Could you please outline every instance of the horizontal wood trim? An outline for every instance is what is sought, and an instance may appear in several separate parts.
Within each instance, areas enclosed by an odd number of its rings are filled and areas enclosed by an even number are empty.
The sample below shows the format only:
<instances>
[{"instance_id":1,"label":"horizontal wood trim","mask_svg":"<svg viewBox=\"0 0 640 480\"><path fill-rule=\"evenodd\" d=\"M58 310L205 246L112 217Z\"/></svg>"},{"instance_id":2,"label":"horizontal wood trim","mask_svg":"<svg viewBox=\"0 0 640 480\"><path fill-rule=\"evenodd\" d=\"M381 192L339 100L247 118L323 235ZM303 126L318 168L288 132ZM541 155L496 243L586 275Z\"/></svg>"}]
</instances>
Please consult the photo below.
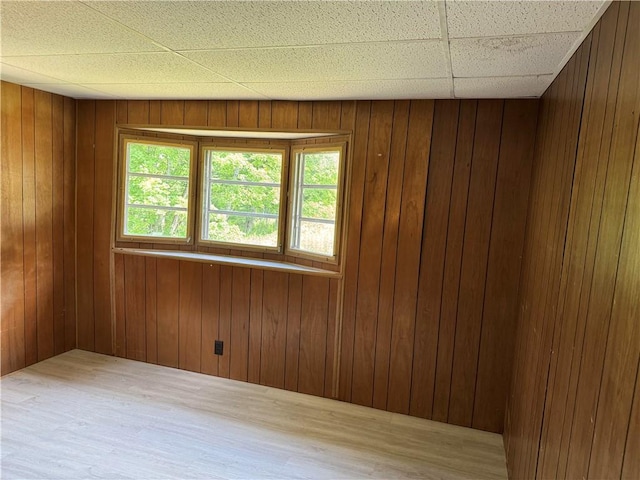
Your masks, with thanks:
<instances>
[{"instance_id":1,"label":"horizontal wood trim","mask_svg":"<svg viewBox=\"0 0 640 480\"><path fill-rule=\"evenodd\" d=\"M164 250L156 250L133 248L124 248L116 247L111 250L118 254L178 260L229 266L282 272L298 274L334 278L341 278L342 276L339 272L335 272L298 264L258 258L247 258L207 253L195 252L190 252L175 250L168 251Z\"/></svg>"}]
</instances>

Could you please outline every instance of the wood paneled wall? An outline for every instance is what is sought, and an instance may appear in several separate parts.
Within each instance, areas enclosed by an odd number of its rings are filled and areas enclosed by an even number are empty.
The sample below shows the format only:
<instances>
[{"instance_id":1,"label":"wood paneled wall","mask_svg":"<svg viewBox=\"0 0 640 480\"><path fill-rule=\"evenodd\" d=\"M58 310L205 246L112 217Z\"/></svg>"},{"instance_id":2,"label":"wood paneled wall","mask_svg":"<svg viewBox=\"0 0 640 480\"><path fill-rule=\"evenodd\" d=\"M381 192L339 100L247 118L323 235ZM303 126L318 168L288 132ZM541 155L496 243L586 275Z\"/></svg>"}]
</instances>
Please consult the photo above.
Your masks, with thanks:
<instances>
[{"instance_id":1,"label":"wood paneled wall","mask_svg":"<svg viewBox=\"0 0 640 480\"><path fill-rule=\"evenodd\" d=\"M128 358L321 396L332 397L333 381L333 341L335 337L336 305L338 280L325 278L183 261L148 258L128 255L115 255L116 283L116 355ZM218 357L212 353L215 339L224 341L224 354Z\"/></svg>"},{"instance_id":2,"label":"wood paneled wall","mask_svg":"<svg viewBox=\"0 0 640 480\"><path fill-rule=\"evenodd\" d=\"M640 389L638 380L640 355L640 102L640 2L613 2L598 24L543 97L536 147L519 302L519 321L513 377L506 418L505 440L511 478L640 478Z\"/></svg>"},{"instance_id":3,"label":"wood paneled wall","mask_svg":"<svg viewBox=\"0 0 640 480\"><path fill-rule=\"evenodd\" d=\"M341 400L493 431L502 431L516 319L516 300L538 105L537 100L453 101L396 101L295 102L211 101L80 101L78 107L78 223L88 227L78 230L78 345L82 348L331 397L335 380ZM112 325L110 312L109 253L115 125L125 123L238 127L347 129L353 131L351 189L344 281L254 270L116 255L114 259L116 320ZM225 339L225 355L216 358L212 352L213 338Z\"/></svg>"},{"instance_id":4,"label":"wood paneled wall","mask_svg":"<svg viewBox=\"0 0 640 480\"><path fill-rule=\"evenodd\" d=\"M532 152L537 114L537 101L457 101L413 102L358 102L343 313L340 366L340 398L347 401L451 423L501 432L505 397L508 386L516 313L516 287L519 274Z\"/></svg>"},{"instance_id":5,"label":"wood paneled wall","mask_svg":"<svg viewBox=\"0 0 640 480\"><path fill-rule=\"evenodd\" d=\"M1 169L2 224L1 231L1 374L6 374L71 349L76 346L75 287L75 100L2 81L1 86L2 136Z\"/></svg>"}]
</instances>

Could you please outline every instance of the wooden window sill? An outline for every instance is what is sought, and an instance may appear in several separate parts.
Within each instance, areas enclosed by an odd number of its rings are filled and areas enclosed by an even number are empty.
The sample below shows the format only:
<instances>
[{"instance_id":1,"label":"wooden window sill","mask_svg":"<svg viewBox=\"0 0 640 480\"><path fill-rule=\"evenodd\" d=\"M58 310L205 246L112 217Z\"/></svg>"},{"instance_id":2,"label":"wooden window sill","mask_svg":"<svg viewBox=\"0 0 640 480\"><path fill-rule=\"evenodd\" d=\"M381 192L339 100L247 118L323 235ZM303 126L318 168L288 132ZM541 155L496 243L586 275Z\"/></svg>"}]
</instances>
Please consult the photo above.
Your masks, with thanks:
<instances>
[{"instance_id":1,"label":"wooden window sill","mask_svg":"<svg viewBox=\"0 0 640 480\"><path fill-rule=\"evenodd\" d=\"M201 263L227 265L235 267L248 268L277 271L289 273L336 278L341 278L341 273L298 264L273 260L222 255L198 252L192 252L168 250L143 249L135 248L116 248L111 249L114 253L127 255L131 255L187 261L192 261Z\"/></svg>"}]
</instances>

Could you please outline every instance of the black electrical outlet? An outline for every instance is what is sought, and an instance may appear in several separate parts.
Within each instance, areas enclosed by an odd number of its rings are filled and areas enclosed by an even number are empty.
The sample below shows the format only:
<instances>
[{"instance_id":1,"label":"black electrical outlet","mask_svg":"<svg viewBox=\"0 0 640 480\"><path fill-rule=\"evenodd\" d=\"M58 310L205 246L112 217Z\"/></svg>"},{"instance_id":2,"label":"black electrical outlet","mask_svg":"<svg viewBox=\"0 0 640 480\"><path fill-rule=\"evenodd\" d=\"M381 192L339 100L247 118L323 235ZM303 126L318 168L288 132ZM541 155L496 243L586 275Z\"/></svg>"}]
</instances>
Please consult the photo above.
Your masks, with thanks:
<instances>
[{"instance_id":1,"label":"black electrical outlet","mask_svg":"<svg viewBox=\"0 0 640 480\"><path fill-rule=\"evenodd\" d=\"M217 355L223 355L223 341L219 340L215 340L214 345L214 354Z\"/></svg>"}]
</instances>

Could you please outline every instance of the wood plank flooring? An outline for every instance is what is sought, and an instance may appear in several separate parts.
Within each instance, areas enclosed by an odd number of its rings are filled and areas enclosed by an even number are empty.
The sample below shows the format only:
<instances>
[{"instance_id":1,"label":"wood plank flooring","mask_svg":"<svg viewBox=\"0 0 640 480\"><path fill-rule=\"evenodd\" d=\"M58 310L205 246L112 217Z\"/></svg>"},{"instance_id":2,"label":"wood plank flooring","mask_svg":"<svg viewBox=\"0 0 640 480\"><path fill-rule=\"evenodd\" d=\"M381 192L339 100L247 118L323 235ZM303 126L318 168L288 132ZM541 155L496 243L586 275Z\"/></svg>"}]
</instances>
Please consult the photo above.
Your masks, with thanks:
<instances>
[{"instance_id":1,"label":"wood plank flooring","mask_svg":"<svg viewBox=\"0 0 640 480\"><path fill-rule=\"evenodd\" d=\"M77 350L73 350L3 377L0 382L2 399L2 478L314 478L397 478L484 479L507 478L501 436L322 398Z\"/></svg>"}]
</instances>

